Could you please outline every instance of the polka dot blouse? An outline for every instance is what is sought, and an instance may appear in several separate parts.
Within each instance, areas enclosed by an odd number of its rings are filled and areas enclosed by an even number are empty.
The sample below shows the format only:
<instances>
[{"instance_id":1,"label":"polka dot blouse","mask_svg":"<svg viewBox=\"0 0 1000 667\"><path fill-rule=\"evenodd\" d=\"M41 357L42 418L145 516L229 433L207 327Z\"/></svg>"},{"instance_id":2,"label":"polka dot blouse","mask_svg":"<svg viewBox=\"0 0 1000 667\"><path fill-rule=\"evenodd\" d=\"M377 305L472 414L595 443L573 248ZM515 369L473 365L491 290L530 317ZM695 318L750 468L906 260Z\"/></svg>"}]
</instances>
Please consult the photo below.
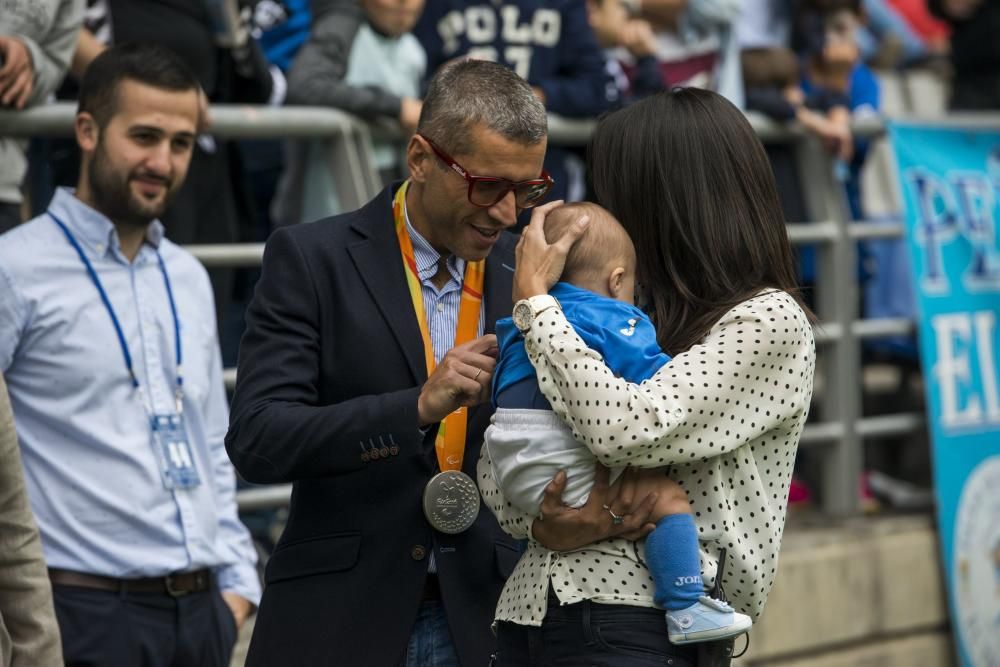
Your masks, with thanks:
<instances>
[{"instance_id":1,"label":"polka dot blouse","mask_svg":"<svg viewBox=\"0 0 1000 667\"><path fill-rule=\"evenodd\" d=\"M733 606L756 619L760 614L775 577L794 457L810 403L815 359L813 332L804 312L787 292L767 291L736 306L717 322L703 341L677 356L640 386L614 377L599 355L586 347L558 308L543 310L526 336L526 347L544 395L577 436L607 466L661 467L686 490L700 536L702 574L708 587L714 583L719 548L729 549L722 585ZM496 619L538 627L545 615L549 581L563 605L584 600L653 607L653 583L644 563L644 543L612 538L571 552L552 552L532 539L504 588L496 610ZM482 496L506 532L517 538L530 538L533 517L507 504L492 477L485 447L477 469Z\"/></svg>"}]
</instances>

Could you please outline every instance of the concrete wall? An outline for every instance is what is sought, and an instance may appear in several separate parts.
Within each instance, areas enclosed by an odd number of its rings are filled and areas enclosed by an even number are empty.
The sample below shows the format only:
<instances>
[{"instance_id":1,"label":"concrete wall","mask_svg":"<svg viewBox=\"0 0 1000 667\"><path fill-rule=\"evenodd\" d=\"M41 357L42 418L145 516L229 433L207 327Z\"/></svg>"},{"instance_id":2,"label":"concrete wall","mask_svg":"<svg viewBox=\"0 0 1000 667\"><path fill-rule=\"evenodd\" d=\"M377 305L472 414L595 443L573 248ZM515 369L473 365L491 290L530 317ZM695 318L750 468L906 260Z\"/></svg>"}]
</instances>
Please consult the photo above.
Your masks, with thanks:
<instances>
[{"instance_id":1,"label":"concrete wall","mask_svg":"<svg viewBox=\"0 0 1000 667\"><path fill-rule=\"evenodd\" d=\"M777 579L763 616L752 632L749 651L735 663L743 667L773 666L780 667L841 667L867 665L893 666L897 665L946 667L954 663L936 532L930 515L888 518L862 518L834 523L802 522L793 517L785 535Z\"/></svg>"}]
</instances>

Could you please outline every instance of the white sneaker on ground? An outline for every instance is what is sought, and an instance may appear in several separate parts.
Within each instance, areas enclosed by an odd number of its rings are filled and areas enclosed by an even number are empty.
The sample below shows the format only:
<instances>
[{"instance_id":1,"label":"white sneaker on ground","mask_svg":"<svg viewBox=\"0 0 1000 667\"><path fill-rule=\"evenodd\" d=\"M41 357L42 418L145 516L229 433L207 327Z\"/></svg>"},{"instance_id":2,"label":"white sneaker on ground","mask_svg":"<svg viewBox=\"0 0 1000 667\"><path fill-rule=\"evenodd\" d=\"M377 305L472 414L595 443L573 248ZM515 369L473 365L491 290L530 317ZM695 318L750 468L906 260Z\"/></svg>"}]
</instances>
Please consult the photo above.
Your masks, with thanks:
<instances>
[{"instance_id":1,"label":"white sneaker on ground","mask_svg":"<svg viewBox=\"0 0 1000 667\"><path fill-rule=\"evenodd\" d=\"M751 628L752 622L749 616L736 612L728 603L706 596L701 596L698 602L685 609L666 612L669 640L676 645L729 638L745 633Z\"/></svg>"}]
</instances>

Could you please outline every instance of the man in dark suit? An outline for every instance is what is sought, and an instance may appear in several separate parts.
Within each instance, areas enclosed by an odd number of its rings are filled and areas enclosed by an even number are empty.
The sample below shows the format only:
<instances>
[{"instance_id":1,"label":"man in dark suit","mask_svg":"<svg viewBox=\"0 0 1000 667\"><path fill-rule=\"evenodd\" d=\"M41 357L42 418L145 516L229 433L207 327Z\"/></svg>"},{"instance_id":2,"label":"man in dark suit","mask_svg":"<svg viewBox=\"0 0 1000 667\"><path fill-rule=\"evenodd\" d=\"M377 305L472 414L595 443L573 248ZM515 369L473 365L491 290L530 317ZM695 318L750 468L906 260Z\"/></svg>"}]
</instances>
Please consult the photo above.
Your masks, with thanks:
<instances>
[{"instance_id":1,"label":"man in dark suit","mask_svg":"<svg viewBox=\"0 0 1000 667\"><path fill-rule=\"evenodd\" d=\"M501 531L491 513L481 508L478 493L452 493L473 479L483 431L491 414L487 399L497 351L493 323L510 312L515 240L506 230L514 225L519 210L541 203L552 184L542 167L546 145L546 113L526 82L500 64L469 60L444 68L429 86L418 129L406 149L410 180L389 187L359 211L277 231L268 243L241 350L227 449L238 470L253 483L295 482L287 527L267 567L265 587L247 665L487 665L495 643L490 628L499 591L520 555L515 542Z\"/></svg>"}]
</instances>

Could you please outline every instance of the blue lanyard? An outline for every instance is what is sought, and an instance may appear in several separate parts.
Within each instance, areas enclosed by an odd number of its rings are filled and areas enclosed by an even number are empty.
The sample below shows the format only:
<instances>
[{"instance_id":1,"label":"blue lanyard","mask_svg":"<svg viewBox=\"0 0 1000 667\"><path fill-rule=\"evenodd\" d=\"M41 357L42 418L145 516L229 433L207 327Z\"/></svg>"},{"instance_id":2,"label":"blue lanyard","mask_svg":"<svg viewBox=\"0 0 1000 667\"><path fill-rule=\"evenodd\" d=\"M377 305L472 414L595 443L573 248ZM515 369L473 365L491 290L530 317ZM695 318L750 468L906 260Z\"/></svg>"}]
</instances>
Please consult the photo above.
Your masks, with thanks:
<instances>
[{"instance_id":1,"label":"blue lanyard","mask_svg":"<svg viewBox=\"0 0 1000 667\"><path fill-rule=\"evenodd\" d=\"M95 270L85 254L79 243L66 225L51 211L46 212L61 229L85 266L87 272L98 292L114 326L123 354L126 366L134 388L140 389L139 381L134 371L132 358L120 323L104 288ZM181 412L183 392L182 361L180 325L170 280L162 257L157 250L156 254L160 270L163 277L173 319L175 334L176 376L176 387L175 396L178 412Z\"/></svg>"}]
</instances>

